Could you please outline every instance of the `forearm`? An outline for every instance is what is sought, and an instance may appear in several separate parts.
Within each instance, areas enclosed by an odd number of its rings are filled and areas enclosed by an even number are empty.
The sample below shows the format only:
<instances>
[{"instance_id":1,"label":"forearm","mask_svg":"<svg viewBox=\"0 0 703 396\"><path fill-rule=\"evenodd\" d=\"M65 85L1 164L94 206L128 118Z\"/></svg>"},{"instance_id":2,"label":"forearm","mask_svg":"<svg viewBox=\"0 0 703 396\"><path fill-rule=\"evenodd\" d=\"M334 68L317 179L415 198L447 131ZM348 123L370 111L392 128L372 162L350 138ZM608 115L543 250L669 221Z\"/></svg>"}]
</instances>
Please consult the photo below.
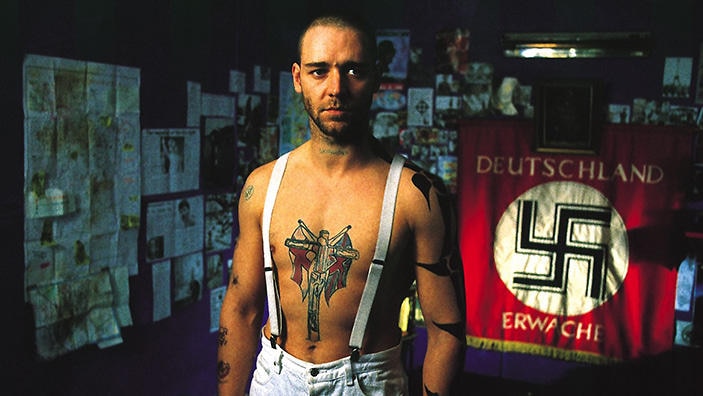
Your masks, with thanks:
<instances>
[{"instance_id":1,"label":"forearm","mask_svg":"<svg viewBox=\"0 0 703 396\"><path fill-rule=\"evenodd\" d=\"M447 333L439 334L429 336L427 348L423 365L422 379L423 385L422 394L427 396L436 395L440 395L444 396L453 394L452 390L456 391L456 385L459 375L462 370L465 350L464 345L460 340Z\"/></svg>"},{"instance_id":2,"label":"forearm","mask_svg":"<svg viewBox=\"0 0 703 396\"><path fill-rule=\"evenodd\" d=\"M224 310L228 307L223 306L218 337L218 357L217 368L218 390L220 396L238 396L246 394L249 376L252 371L254 361L259 345L261 327L261 316L254 312L248 313L240 313L230 309Z\"/></svg>"}]
</instances>

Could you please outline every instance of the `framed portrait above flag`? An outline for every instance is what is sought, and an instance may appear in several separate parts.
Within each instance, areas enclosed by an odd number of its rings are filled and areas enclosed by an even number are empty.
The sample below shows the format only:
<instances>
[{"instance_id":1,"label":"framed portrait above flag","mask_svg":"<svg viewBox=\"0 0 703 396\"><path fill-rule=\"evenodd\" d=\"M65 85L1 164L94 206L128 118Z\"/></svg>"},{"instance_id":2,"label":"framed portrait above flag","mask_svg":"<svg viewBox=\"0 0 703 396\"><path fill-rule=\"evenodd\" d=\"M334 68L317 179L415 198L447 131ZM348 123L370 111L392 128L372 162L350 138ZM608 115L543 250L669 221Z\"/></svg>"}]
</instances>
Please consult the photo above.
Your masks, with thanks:
<instances>
[{"instance_id":1,"label":"framed portrait above flag","mask_svg":"<svg viewBox=\"0 0 703 396\"><path fill-rule=\"evenodd\" d=\"M535 107L535 120L536 134L535 149L539 152L567 153L572 154L596 154L600 146L601 134L604 113L601 108L603 85L600 80L545 80L534 85Z\"/></svg>"}]
</instances>

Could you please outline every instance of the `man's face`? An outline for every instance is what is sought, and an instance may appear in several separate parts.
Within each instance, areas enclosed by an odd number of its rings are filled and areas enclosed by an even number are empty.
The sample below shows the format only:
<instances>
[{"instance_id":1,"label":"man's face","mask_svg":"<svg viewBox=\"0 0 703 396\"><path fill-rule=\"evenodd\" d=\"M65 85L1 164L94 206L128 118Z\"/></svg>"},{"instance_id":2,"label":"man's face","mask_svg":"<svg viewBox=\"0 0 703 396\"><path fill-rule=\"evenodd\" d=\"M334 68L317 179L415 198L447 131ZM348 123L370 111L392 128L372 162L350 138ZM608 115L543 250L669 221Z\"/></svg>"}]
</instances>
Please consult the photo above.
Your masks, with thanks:
<instances>
[{"instance_id":1,"label":"man's face","mask_svg":"<svg viewBox=\"0 0 703 396\"><path fill-rule=\"evenodd\" d=\"M295 91L302 94L303 101L311 121L311 129L340 143L356 140L365 135L368 129L369 110L373 94L378 88L378 81L372 55L364 47L362 38L360 33L352 29L329 26L318 26L311 29L305 34L301 47L301 63L294 63L292 69Z\"/></svg>"}]
</instances>

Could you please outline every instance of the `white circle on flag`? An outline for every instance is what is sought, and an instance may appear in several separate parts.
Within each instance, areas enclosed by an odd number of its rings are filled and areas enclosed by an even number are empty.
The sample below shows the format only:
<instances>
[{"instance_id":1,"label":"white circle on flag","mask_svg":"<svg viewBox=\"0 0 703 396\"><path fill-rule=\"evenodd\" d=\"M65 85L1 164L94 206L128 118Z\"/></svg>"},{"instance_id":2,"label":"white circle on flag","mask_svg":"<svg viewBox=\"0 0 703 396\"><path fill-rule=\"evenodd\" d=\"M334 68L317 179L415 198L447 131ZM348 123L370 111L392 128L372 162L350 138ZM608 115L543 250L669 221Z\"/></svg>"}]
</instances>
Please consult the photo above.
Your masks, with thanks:
<instances>
[{"instance_id":1,"label":"white circle on flag","mask_svg":"<svg viewBox=\"0 0 703 396\"><path fill-rule=\"evenodd\" d=\"M494 257L497 270L501 279L518 300L539 311L550 314L571 316L587 313L604 303L617 293L627 274L629 254L627 232L623 220L607 198L597 190L585 184L567 181L558 181L538 185L525 192L510 204L497 225L494 244Z\"/></svg>"}]
</instances>

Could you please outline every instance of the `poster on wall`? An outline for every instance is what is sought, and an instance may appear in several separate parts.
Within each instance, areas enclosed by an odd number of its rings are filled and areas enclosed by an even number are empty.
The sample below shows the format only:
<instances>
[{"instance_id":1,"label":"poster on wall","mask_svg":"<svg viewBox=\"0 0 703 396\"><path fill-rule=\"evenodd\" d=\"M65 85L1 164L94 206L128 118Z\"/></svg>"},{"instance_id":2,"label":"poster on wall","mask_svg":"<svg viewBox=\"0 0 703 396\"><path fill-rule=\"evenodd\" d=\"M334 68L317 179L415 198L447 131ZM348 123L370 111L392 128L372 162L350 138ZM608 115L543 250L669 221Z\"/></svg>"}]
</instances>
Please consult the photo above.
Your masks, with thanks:
<instances>
[{"instance_id":1,"label":"poster on wall","mask_svg":"<svg viewBox=\"0 0 703 396\"><path fill-rule=\"evenodd\" d=\"M279 135L279 155L284 154L299 146L308 139L310 135L308 123L308 116L303 104L301 96L294 89L291 72L281 72L279 76L279 109L278 113Z\"/></svg>"},{"instance_id":2,"label":"poster on wall","mask_svg":"<svg viewBox=\"0 0 703 396\"><path fill-rule=\"evenodd\" d=\"M466 28L455 28L453 29L444 29L437 32L435 37L436 47L436 72L440 74L456 74L465 75L468 71L470 40L470 30Z\"/></svg>"},{"instance_id":3,"label":"poster on wall","mask_svg":"<svg viewBox=\"0 0 703 396\"><path fill-rule=\"evenodd\" d=\"M146 257L149 262L182 255L203 249L204 243L204 204L202 195L147 203L146 213Z\"/></svg>"},{"instance_id":4,"label":"poster on wall","mask_svg":"<svg viewBox=\"0 0 703 396\"><path fill-rule=\"evenodd\" d=\"M163 260L165 261L154 262L152 265L152 299L153 303L152 314L152 320L155 322L167 318L171 316L171 260Z\"/></svg>"},{"instance_id":5,"label":"poster on wall","mask_svg":"<svg viewBox=\"0 0 703 396\"><path fill-rule=\"evenodd\" d=\"M667 57L665 60L663 77L662 82L662 96L665 98L689 98L689 94L692 78L692 71L693 59L689 57Z\"/></svg>"},{"instance_id":6,"label":"poster on wall","mask_svg":"<svg viewBox=\"0 0 703 396\"><path fill-rule=\"evenodd\" d=\"M533 127L528 122L473 121L462 125L459 135L460 176L458 180L459 242L466 278L467 324L467 345L481 349L539 355L559 359L598 364L652 356L671 350L674 333L674 303L677 266L681 260L677 235L676 212L683 206L685 178L690 161L691 134L687 130L665 127L610 124L605 127L602 148L597 155L577 155L565 153L532 152Z\"/></svg>"},{"instance_id":7,"label":"poster on wall","mask_svg":"<svg viewBox=\"0 0 703 396\"><path fill-rule=\"evenodd\" d=\"M235 206L237 202L233 193L206 194L205 211L205 250L208 252L222 250L232 249Z\"/></svg>"},{"instance_id":8,"label":"poster on wall","mask_svg":"<svg viewBox=\"0 0 703 396\"><path fill-rule=\"evenodd\" d=\"M401 132L399 138L399 142L397 151L423 169L440 177L449 191L453 193L456 191L457 175L457 141L458 137L457 130L432 127L409 127Z\"/></svg>"},{"instance_id":9,"label":"poster on wall","mask_svg":"<svg viewBox=\"0 0 703 396\"><path fill-rule=\"evenodd\" d=\"M406 29L381 29L377 31L376 37L378 52L379 64L382 81L402 81L407 78L408 70L410 47L410 31Z\"/></svg>"},{"instance_id":10,"label":"poster on wall","mask_svg":"<svg viewBox=\"0 0 703 396\"><path fill-rule=\"evenodd\" d=\"M202 139L202 177L203 187L208 188L231 188L235 177L235 132L234 119L228 117L208 116L204 116L201 121Z\"/></svg>"},{"instance_id":11,"label":"poster on wall","mask_svg":"<svg viewBox=\"0 0 703 396\"><path fill-rule=\"evenodd\" d=\"M247 76L245 72L240 70L229 70L229 86L228 90L232 93L244 93L246 90L246 78Z\"/></svg>"},{"instance_id":12,"label":"poster on wall","mask_svg":"<svg viewBox=\"0 0 703 396\"><path fill-rule=\"evenodd\" d=\"M24 148L24 200L25 296L32 306L35 316L37 349L41 358L51 359L91 343L104 348L120 341L120 327L132 324L128 306L119 306L129 294L128 275L137 274L137 242L140 219L140 115L139 102L140 72L137 68L29 54L25 57L23 68ZM83 289L87 284L95 287Z\"/></svg>"},{"instance_id":13,"label":"poster on wall","mask_svg":"<svg viewBox=\"0 0 703 396\"><path fill-rule=\"evenodd\" d=\"M224 263L223 254L218 252L213 254L208 254L205 259L206 266L205 279L205 283L208 290L213 290L223 285L224 283L223 279L224 273Z\"/></svg>"},{"instance_id":14,"label":"poster on wall","mask_svg":"<svg viewBox=\"0 0 703 396\"><path fill-rule=\"evenodd\" d=\"M202 251L172 258L174 285L174 309L181 309L200 301L202 297L204 272L203 257Z\"/></svg>"},{"instance_id":15,"label":"poster on wall","mask_svg":"<svg viewBox=\"0 0 703 396\"><path fill-rule=\"evenodd\" d=\"M141 150L142 158L142 189L144 195L160 194L199 189L200 167L200 128L176 128L174 129L143 129Z\"/></svg>"},{"instance_id":16,"label":"poster on wall","mask_svg":"<svg viewBox=\"0 0 703 396\"><path fill-rule=\"evenodd\" d=\"M433 88L414 88L416 87L407 89L407 126L433 126L433 102L434 104L433 95L434 91Z\"/></svg>"}]
</instances>

